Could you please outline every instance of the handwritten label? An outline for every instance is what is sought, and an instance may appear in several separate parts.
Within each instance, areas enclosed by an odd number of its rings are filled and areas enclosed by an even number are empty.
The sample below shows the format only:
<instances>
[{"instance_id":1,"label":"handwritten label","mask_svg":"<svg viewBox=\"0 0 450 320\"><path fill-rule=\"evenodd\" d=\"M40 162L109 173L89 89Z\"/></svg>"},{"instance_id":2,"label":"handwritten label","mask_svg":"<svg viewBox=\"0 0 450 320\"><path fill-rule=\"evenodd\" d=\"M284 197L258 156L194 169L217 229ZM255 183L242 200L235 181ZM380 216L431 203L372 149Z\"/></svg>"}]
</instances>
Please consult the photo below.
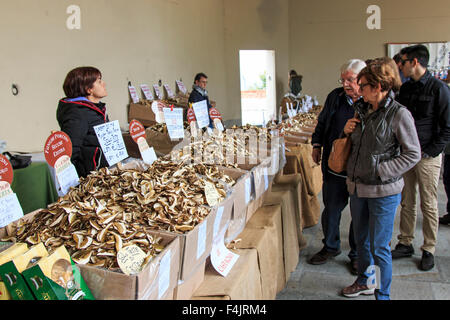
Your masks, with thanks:
<instances>
[{"instance_id":1,"label":"handwritten label","mask_svg":"<svg viewBox=\"0 0 450 320\"><path fill-rule=\"evenodd\" d=\"M143 93L147 100L154 100L153 94L152 93L148 85L146 84L141 84L140 86Z\"/></svg>"},{"instance_id":2,"label":"handwritten label","mask_svg":"<svg viewBox=\"0 0 450 320\"><path fill-rule=\"evenodd\" d=\"M151 108L155 115L155 119L157 123L164 123L165 119L164 118L163 107L164 109L165 105L158 101L154 101L152 104Z\"/></svg>"},{"instance_id":3,"label":"handwritten label","mask_svg":"<svg viewBox=\"0 0 450 320\"><path fill-rule=\"evenodd\" d=\"M169 287L170 282L170 278L171 254L171 250L168 250L167 252L161 260L159 268L158 289L158 299L161 299Z\"/></svg>"},{"instance_id":4,"label":"handwritten label","mask_svg":"<svg viewBox=\"0 0 450 320\"><path fill-rule=\"evenodd\" d=\"M155 89L155 93L157 97L157 98L161 100L162 98L162 94L159 89L159 86L157 85L153 85L154 91Z\"/></svg>"},{"instance_id":5,"label":"handwritten label","mask_svg":"<svg viewBox=\"0 0 450 320\"><path fill-rule=\"evenodd\" d=\"M23 216L23 211L17 197L16 193L11 193L1 198L0 199L0 229L19 219Z\"/></svg>"},{"instance_id":6,"label":"handwritten label","mask_svg":"<svg viewBox=\"0 0 450 320\"><path fill-rule=\"evenodd\" d=\"M208 126L210 121L209 117L208 108L206 100L204 100L193 104L193 107L195 115L199 128L203 128Z\"/></svg>"},{"instance_id":7,"label":"handwritten label","mask_svg":"<svg viewBox=\"0 0 450 320\"><path fill-rule=\"evenodd\" d=\"M67 194L71 187L76 187L79 183L79 177L75 167L71 162L69 156L64 156L59 158L55 164L55 173L63 195Z\"/></svg>"},{"instance_id":8,"label":"handwritten label","mask_svg":"<svg viewBox=\"0 0 450 320\"><path fill-rule=\"evenodd\" d=\"M183 109L181 108L173 108L173 112L170 108L163 108L164 117L170 138L173 140L185 138L184 137L183 114Z\"/></svg>"},{"instance_id":9,"label":"handwritten label","mask_svg":"<svg viewBox=\"0 0 450 320\"><path fill-rule=\"evenodd\" d=\"M133 86L129 86L129 89L130 95L132 99L133 103L137 103L139 102L139 98L136 88Z\"/></svg>"},{"instance_id":10,"label":"handwritten label","mask_svg":"<svg viewBox=\"0 0 450 320\"><path fill-rule=\"evenodd\" d=\"M216 238L218 235L219 229L220 231L220 226L224 210L224 207L222 206L218 208L217 213L214 224L213 233L213 239L217 239Z\"/></svg>"},{"instance_id":11,"label":"handwritten label","mask_svg":"<svg viewBox=\"0 0 450 320\"><path fill-rule=\"evenodd\" d=\"M95 132L105 157L109 165L111 166L128 157L128 154L123 139L118 120L110 122L100 125L94 127Z\"/></svg>"},{"instance_id":12,"label":"handwritten label","mask_svg":"<svg viewBox=\"0 0 450 320\"><path fill-rule=\"evenodd\" d=\"M12 183L13 179L13 175L14 175L12 166L9 160L4 155L0 154L0 182L3 181L7 182L9 186Z\"/></svg>"},{"instance_id":13,"label":"handwritten label","mask_svg":"<svg viewBox=\"0 0 450 320\"><path fill-rule=\"evenodd\" d=\"M216 271L224 277L226 277L229 273L237 261L240 256L232 252L225 247L224 240L224 236L227 228L223 228L213 243L211 254L211 262Z\"/></svg>"},{"instance_id":14,"label":"handwritten label","mask_svg":"<svg viewBox=\"0 0 450 320\"><path fill-rule=\"evenodd\" d=\"M187 90L183 82L179 80L176 80L176 83L180 91L184 94L188 93L187 92Z\"/></svg>"},{"instance_id":15,"label":"handwritten label","mask_svg":"<svg viewBox=\"0 0 450 320\"><path fill-rule=\"evenodd\" d=\"M166 90L168 98L173 98L174 96L174 95L169 86L170 85L164 84L164 87Z\"/></svg>"},{"instance_id":16,"label":"handwritten label","mask_svg":"<svg viewBox=\"0 0 450 320\"><path fill-rule=\"evenodd\" d=\"M213 122L214 122L214 126L218 131L223 132L224 130L224 128L221 120L217 119L214 119Z\"/></svg>"},{"instance_id":17,"label":"handwritten label","mask_svg":"<svg viewBox=\"0 0 450 320\"><path fill-rule=\"evenodd\" d=\"M146 258L146 253L136 245L131 245L121 249L117 254L117 261L121 270L127 275L133 275L138 273L142 270L143 266L144 259Z\"/></svg>"},{"instance_id":18,"label":"handwritten label","mask_svg":"<svg viewBox=\"0 0 450 320\"><path fill-rule=\"evenodd\" d=\"M198 235L197 250L197 258L195 259L199 259L202 256L205 251L206 245L207 225L207 221L204 221L203 223L199 225Z\"/></svg>"},{"instance_id":19,"label":"handwritten label","mask_svg":"<svg viewBox=\"0 0 450 320\"><path fill-rule=\"evenodd\" d=\"M249 178L248 177L245 181L245 202L247 205L250 201L251 193L251 179Z\"/></svg>"},{"instance_id":20,"label":"handwritten label","mask_svg":"<svg viewBox=\"0 0 450 320\"><path fill-rule=\"evenodd\" d=\"M212 207L214 207L219 202L220 196L216 188L213 183L212 183L206 180L204 190L208 205Z\"/></svg>"},{"instance_id":21,"label":"handwritten label","mask_svg":"<svg viewBox=\"0 0 450 320\"><path fill-rule=\"evenodd\" d=\"M0 181L0 198L4 197L13 193L13 192L11 188L10 183L6 181Z\"/></svg>"}]
</instances>

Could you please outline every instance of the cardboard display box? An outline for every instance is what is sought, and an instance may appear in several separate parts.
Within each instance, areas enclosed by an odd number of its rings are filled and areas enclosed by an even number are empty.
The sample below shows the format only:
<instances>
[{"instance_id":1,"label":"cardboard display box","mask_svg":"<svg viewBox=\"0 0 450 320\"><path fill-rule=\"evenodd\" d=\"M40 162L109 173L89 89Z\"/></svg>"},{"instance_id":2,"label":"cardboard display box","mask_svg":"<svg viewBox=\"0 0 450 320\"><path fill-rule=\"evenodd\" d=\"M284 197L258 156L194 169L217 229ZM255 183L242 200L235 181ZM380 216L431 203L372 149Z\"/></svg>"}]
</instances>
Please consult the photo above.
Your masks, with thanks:
<instances>
[{"instance_id":1,"label":"cardboard display box","mask_svg":"<svg viewBox=\"0 0 450 320\"><path fill-rule=\"evenodd\" d=\"M299 248L294 205L292 194L288 189L284 191L271 192L264 200L264 205L268 205L281 204L281 211L282 219L284 262L286 284L290 277L290 273L296 269L299 261Z\"/></svg>"},{"instance_id":2,"label":"cardboard display box","mask_svg":"<svg viewBox=\"0 0 450 320\"><path fill-rule=\"evenodd\" d=\"M163 237L162 243L165 247L161 253L160 253L149 262L142 271L134 275L129 275L87 265L77 265L80 269L82 275L92 293L97 300L162 300L173 297L173 289L177 284L180 267L180 239L174 235L161 233L150 231L151 235Z\"/></svg>"},{"instance_id":3,"label":"cardboard display box","mask_svg":"<svg viewBox=\"0 0 450 320\"><path fill-rule=\"evenodd\" d=\"M162 133L154 131L147 127L146 131L146 140L149 146L154 148L155 152L158 154L166 155L170 153L174 148L174 147L183 142L183 140L178 140L172 141L167 133ZM135 158L142 158L137 144L131 137L130 132L121 133L129 156Z\"/></svg>"},{"instance_id":4,"label":"cardboard display box","mask_svg":"<svg viewBox=\"0 0 450 320\"><path fill-rule=\"evenodd\" d=\"M173 294L173 300L187 300L191 299L191 298L194 293L200 286L203 283L205 275L205 269L206 261L199 265L192 275L188 277L185 281L179 281L177 287L175 287Z\"/></svg>"},{"instance_id":5,"label":"cardboard display box","mask_svg":"<svg viewBox=\"0 0 450 320\"><path fill-rule=\"evenodd\" d=\"M302 232L303 228L302 213L303 212L302 205L302 178L300 174L296 174L292 175L279 175L275 177L274 183L272 187L272 191L290 190L293 196L297 230L300 250L304 248L307 243L305 238Z\"/></svg>"},{"instance_id":6,"label":"cardboard display box","mask_svg":"<svg viewBox=\"0 0 450 320\"><path fill-rule=\"evenodd\" d=\"M284 275L283 258L283 250L281 240L282 236L281 229L281 207L279 206L268 206L258 209L244 230L238 237L242 240L236 244L236 248L241 249L246 249L253 248L257 250L258 256L259 269L261 274L262 299L267 300L272 300L276 298L280 283L284 286L284 282L278 280L278 275ZM266 224L261 223L270 216L273 220Z\"/></svg>"},{"instance_id":7,"label":"cardboard display box","mask_svg":"<svg viewBox=\"0 0 450 320\"><path fill-rule=\"evenodd\" d=\"M129 107L128 118L128 122L131 122L133 120L137 120L142 123L143 127L148 127L153 125L157 123L155 118L155 114L154 113L150 107L142 103L130 103Z\"/></svg>"},{"instance_id":8,"label":"cardboard display box","mask_svg":"<svg viewBox=\"0 0 450 320\"><path fill-rule=\"evenodd\" d=\"M256 249L237 249L232 251L240 256L228 275L224 277L215 271L211 264L206 265L205 277L203 282L199 288L195 291L192 300L262 300L261 277L258 264L258 254Z\"/></svg>"}]
</instances>

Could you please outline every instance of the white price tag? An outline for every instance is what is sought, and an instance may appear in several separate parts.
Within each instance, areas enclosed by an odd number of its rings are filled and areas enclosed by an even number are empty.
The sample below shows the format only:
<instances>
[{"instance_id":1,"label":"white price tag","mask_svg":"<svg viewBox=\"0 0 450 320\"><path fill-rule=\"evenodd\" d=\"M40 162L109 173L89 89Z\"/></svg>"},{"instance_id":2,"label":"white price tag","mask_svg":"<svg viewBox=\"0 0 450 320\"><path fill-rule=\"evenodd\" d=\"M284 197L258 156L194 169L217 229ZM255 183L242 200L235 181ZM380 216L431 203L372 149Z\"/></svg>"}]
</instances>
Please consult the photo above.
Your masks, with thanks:
<instances>
[{"instance_id":1,"label":"white price tag","mask_svg":"<svg viewBox=\"0 0 450 320\"><path fill-rule=\"evenodd\" d=\"M187 92L187 90L185 86L182 81L178 80L176 80L176 82L180 91L184 94L188 93Z\"/></svg>"},{"instance_id":2,"label":"white price tag","mask_svg":"<svg viewBox=\"0 0 450 320\"><path fill-rule=\"evenodd\" d=\"M133 86L129 86L129 90L133 103L137 103L139 102L139 98L136 88Z\"/></svg>"},{"instance_id":3,"label":"white price tag","mask_svg":"<svg viewBox=\"0 0 450 320\"><path fill-rule=\"evenodd\" d=\"M128 155L121 131L118 119L117 121L110 122L100 125L94 127L94 129L104 155L109 165L109 167L128 157Z\"/></svg>"},{"instance_id":4,"label":"white price tag","mask_svg":"<svg viewBox=\"0 0 450 320\"><path fill-rule=\"evenodd\" d=\"M209 126L210 121L209 117L208 108L206 100L204 100L193 104L193 107L198 126L199 128L203 128Z\"/></svg>"},{"instance_id":5,"label":"white price tag","mask_svg":"<svg viewBox=\"0 0 450 320\"><path fill-rule=\"evenodd\" d=\"M151 165L153 162L157 160L157 156L155 152L153 147L149 147L149 146L145 138L141 137L142 138L139 138L137 143L144 163Z\"/></svg>"},{"instance_id":6,"label":"white price tag","mask_svg":"<svg viewBox=\"0 0 450 320\"><path fill-rule=\"evenodd\" d=\"M183 113L183 109L181 108L173 108L173 111L171 111L171 108L163 108L164 117L170 138L173 140L179 139L183 139L184 137Z\"/></svg>"},{"instance_id":7,"label":"white price tag","mask_svg":"<svg viewBox=\"0 0 450 320\"><path fill-rule=\"evenodd\" d=\"M197 258L195 259L199 259L202 256L205 251L206 246L207 226L207 221L203 221L203 222L204 223L200 224L198 233L197 252Z\"/></svg>"},{"instance_id":8,"label":"white price tag","mask_svg":"<svg viewBox=\"0 0 450 320\"><path fill-rule=\"evenodd\" d=\"M170 277L171 255L171 250L168 250L168 251L161 260L159 269L158 290L158 299L160 299L164 295L168 288L170 283Z\"/></svg>"},{"instance_id":9,"label":"white price tag","mask_svg":"<svg viewBox=\"0 0 450 320\"><path fill-rule=\"evenodd\" d=\"M213 243L211 254L211 262L216 271L220 273L222 276L226 277L229 273L237 261L240 256L232 252L225 247L224 240L224 236L227 228L223 228L220 232L216 239Z\"/></svg>"},{"instance_id":10,"label":"white price tag","mask_svg":"<svg viewBox=\"0 0 450 320\"><path fill-rule=\"evenodd\" d=\"M0 199L0 229L19 219L23 217L23 211L19 202L16 194L11 192L7 195L1 198Z\"/></svg>"},{"instance_id":11,"label":"white price tag","mask_svg":"<svg viewBox=\"0 0 450 320\"><path fill-rule=\"evenodd\" d=\"M147 100L154 100L153 95L153 94L150 89L148 85L146 84L141 84L141 88Z\"/></svg>"},{"instance_id":12,"label":"white price tag","mask_svg":"<svg viewBox=\"0 0 450 320\"><path fill-rule=\"evenodd\" d=\"M164 84L164 88L166 89L167 94L169 98L173 98L174 96L174 95L169 86L170 85Z\"/></svg>"},{"instance_id":13,"label":"white price tag","mask_svg":"<svg viewBox=\"0 0 450 320\"><path fill-rule=\"evenodd\" d=\"M159 89L159 86L157 85L153 85L153 87L155 91L156 95L159 100L162 100L162 94Z\"/></svg>"},{"instance_id":14,"label":"white price tag","mask_svg":"<svg viewBox=\"0 0 450 320\"><path fill-rule=\"evenodd\" d=\"M76 187L79 183L79 177L76 170L75 166L71 163L69 158L69 160L66 164L61 167L57 169L56 168L56 164L55 167L56 171L55 173L63 195L67 194L71 187Z\"/></svg>"}]
</instances>

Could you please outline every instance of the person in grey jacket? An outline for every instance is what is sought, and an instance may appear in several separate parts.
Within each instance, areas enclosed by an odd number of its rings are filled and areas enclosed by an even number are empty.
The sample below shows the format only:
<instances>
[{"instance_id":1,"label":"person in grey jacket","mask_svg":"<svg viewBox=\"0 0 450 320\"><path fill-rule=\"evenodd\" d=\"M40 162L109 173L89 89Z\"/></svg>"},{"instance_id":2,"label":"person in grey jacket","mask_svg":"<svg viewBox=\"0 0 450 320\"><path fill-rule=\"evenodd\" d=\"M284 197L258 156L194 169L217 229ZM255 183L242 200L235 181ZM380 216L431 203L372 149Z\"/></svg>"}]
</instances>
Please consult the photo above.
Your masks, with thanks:
<instances>
[{"instance_id":1,"label":"person in grey jacket","mask_svg":"<svg viewBox=\"0 0 450 320\"><path fill-rule=\"evenodd\" d=\"M356 281L350 286L343 289L342 294L348 297L355 297L361 294L375 294L376 299L385 300L390 299L390 288L392 280L392 261L390 245L396 211L401 199L401 194L404 184L402 175L414 166L421 159L421 151L413 117L407 108L395 101L395 93L401 85L401 80L388 59L380 58L372 61L358 74L358 81L365 104L359 104L358 117L348 120L344 128L344 133L350 136L352 147L351 152L347 165L347 185L350 196L350 206L358 255L358 275ZM373 285L375 265L379 268L380 276L379 289L375 290Z\"/></svg>"}]
</instances>

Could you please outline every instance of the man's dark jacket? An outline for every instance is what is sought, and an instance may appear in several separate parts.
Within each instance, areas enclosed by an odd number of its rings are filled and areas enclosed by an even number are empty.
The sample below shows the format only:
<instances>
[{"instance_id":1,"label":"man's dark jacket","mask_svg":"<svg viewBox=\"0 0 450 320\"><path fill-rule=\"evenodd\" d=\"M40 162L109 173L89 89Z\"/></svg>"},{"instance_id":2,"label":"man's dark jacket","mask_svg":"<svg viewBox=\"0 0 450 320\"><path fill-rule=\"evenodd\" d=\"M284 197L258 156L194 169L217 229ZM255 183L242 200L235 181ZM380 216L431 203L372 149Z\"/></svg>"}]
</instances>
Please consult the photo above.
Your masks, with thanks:
<instances>
[{"instance_id":1,"label":"man's dark jacket","mask_svg":"<svg viewBox=\"0 0 450 320\"><path fill-rule=\"evenodd\" d=\"M208 111L212 108L212 105L210 103L209 98L208 96L204 96L199 92L195 89L193 89L189 97L189 103L195 103L200 102L204 100L206 100ZM210 122L209 126L210 128L214 128L213 123L211 118L209 118Z\"/></svg>"},{"instance_id":2,"label":"man's dark jacket","mask_svg":"<svg viewBox=\"0 0 450 320\"><path fill-rule=\"evenodd\" d=\"M433 77L427 70L423 77L418 81L410 80L404 83L401 88L398 96L397 101L408 108L414 119L422 151L428 155L434 157L438 156L444 149L446 145L450 140L450 89L445 83Z\"/></svg>"},{"instance_id":3,"label":"man's dark jacket","mask_svg":"<svg viewBox=\"0 0 450 320\"><path fill-rule=\"evenodd\" d=\"M88 101L82 101L72 102L62 99L59 103L57 111L57 120L62 131L66 133L70 138L72 143L72 155L71 160L75 167L80 177L86 177L92 171L108 166L108 164L103 154L97 137L94 130L94 126L103 124L109 121L106 112L106 108L104 103L99 103L95 104Z\"/></svg>"}]
</instances>

